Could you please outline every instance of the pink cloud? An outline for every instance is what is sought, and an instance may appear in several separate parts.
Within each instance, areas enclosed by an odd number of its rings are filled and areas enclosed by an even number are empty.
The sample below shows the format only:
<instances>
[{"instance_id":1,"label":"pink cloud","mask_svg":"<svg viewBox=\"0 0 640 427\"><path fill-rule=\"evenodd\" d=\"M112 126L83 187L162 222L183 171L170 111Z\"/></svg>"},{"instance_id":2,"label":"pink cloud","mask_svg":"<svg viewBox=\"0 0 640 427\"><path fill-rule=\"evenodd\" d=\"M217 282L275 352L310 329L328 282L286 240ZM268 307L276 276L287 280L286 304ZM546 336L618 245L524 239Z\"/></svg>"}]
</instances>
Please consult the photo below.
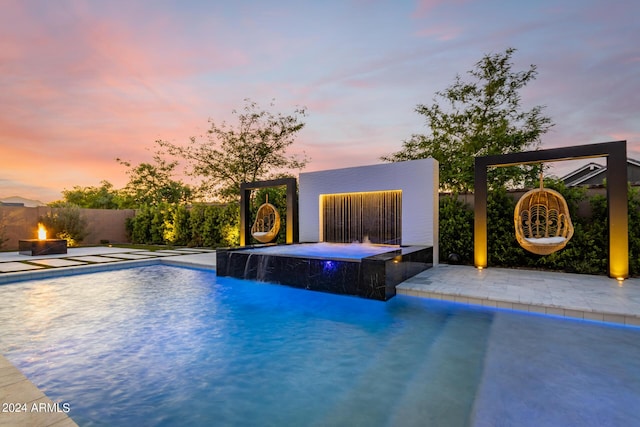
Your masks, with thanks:
<instances>
[{"instance_id":1,"label":"pink cloud","mask_svg":"<svg viewBox=\"0 0 640 427\"><path fill-rule=\"evenodd\" d=\"M415 35L422 37L432 37L436 39L441 41L445 41L454 40L462 34L462 29L456 26L452 25L446 25L443 24L439 25L435 25L415 31Z\"/></svg>"},{"instance_id":2,"label":"pink cloud","mask_svg":"<svg viewBox=\"0 0 640 427\"><path fill-rule=\"evenodd\" d=\"M469 2L472 0L418 0L417 5L411 17L418 19L423 18L430 14L434 10L441 6L446 5L450 6L451 5L459 6Z\"/></svg>"}]
</instances>

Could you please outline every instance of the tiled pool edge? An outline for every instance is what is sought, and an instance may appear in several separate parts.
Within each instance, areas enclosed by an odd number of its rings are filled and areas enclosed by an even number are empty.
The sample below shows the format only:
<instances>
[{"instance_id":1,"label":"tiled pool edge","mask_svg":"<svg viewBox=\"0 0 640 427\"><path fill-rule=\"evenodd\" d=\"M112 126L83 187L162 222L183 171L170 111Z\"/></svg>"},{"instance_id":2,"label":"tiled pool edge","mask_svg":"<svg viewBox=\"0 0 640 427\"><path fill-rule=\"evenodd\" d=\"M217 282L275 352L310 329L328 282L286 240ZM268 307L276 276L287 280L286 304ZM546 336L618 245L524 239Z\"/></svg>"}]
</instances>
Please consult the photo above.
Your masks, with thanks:
<instances>
[{"instance_id":1,"label":"tiled pool edge","mask_svg":"<svg viewBox=\"0 0 640 427\"><path fill-rule=\"evenodd\" d=\"M165 257L159 256L155 258L148 258L136 260L124 260L114 261L107 263L101 263L61 267L55 267L25 271L4 273L0 275L0 285L8 284L25 281L80 274L84 274L130 268L161 264L195 268L215 270L215 265L205 264L193 261L171 259L174 257ZM180 257L189 255L175 255Z\"/></svg>"},{"instance_id":2,"label":"tiled pool edge","mask_svg":"<svg viewBox=\"0 0 640 427\"><path fill-rule=\"evenodd\" d=\"M475 305L493 308L500 308L533 313L551 315L586 320L621 324L629 326L640 326L640 316L625 314L570 309L554 306L538 304L525 304L491 298L480 298L449 294L439 292L425 291L417 289L413 286L408 286L401 284L396 287L397 293L403 295L434 299L465 304Z\"/></svg>"},{"instance_id":3,"label":"tiled pool edge","mask_svg":"<svg viewBox=\"0 0 640 427\"><path fill-rule=\"evenodd\" d=\"M8 360L0 354L0 406L0 426L29 427L36 426L77 427L76 423L63 410L63 406L58 406L30 381ZM18 404L21 409L21 412L15 412L16 407L3 408L5 404ZM46 410L38 410L46 408Z\"/></svg>"},{"instance_id":4,"label":"tiled pool edge","mask_svg":"<svg viewBox=\"0 0 640 427\"><path fill-rule=\"evenodd\" d=\"M18 282L39 279L43 279L71 275L91 273L142 266L158 264L162 262L162 257L137 260L115 261L109 263L99 264L92 264L62 267L54 267L27 271L3 273L0 277L0 285L8 284Z\"/></svg>"}]
</instances>

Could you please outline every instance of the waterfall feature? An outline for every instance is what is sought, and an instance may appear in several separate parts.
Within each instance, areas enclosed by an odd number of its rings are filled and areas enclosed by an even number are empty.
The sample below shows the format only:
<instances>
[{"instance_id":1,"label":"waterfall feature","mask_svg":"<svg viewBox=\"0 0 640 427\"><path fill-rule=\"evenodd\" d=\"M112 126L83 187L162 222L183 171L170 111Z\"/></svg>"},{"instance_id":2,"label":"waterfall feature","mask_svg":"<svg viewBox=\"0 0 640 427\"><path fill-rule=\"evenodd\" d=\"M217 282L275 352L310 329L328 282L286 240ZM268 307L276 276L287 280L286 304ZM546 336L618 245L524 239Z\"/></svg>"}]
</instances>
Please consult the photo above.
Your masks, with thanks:
<instances>
[{"instance_id":1,"label":"waterfall feature","mask_svg":"<svg viewBox=\"0 0 640 427\"><path fill-rule=\"evenodd\" d=\"M349 243L356 241L362 242L366 240L378 244L392 244L397 245L401 244L402 190L333 194L321 195L322 229L322 236L321 240L326 242Z\"/></svg>"},{"instance_id":2,"label":"waterfall feature","mask_svg":"<svg viewBox=\"0 0 640 427\"><path fill-rule=\"evenodd\" d=\"M233 277L241 279L280 284L304 289L356 296L385 301L397 294L395 286L405 280L432 266L433 252L432 247L418 246L379 246L355 244L315 243L306 244L220 249L216 250L216 275Z\"/></svg>"}]
</instances>

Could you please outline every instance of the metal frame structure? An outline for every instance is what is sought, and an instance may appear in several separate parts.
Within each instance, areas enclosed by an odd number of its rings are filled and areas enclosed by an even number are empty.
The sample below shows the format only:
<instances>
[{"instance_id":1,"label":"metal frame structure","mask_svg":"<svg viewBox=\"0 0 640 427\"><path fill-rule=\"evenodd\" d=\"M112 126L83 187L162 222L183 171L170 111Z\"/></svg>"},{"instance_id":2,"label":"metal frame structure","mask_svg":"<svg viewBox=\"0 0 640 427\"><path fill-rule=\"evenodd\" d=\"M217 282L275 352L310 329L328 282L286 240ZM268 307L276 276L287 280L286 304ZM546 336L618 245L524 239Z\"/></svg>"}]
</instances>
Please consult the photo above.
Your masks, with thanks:
<instances>
[{"instance_id":1,"label":"metal frame structure","mask_svg":"<svg viewBox=\"0 0 640 427\"><path fill-rule=\"evenodd\" d=\"M240 186L241 197L240 210L240 246L245 246L251 241L250 206L250 192L255 189L286 186L286 201L287 205L286 222L286 243L297 243L299 239L298 210L297 189L296 178L283 178L281 179L243 183Z\"/></svg>"},{"instance_id":2,"label":"metal frame structure","mask_svg":"<svg viewBox=\"0 0 640 427\"><path fill-rule=\"evenodd\" d=\"M487 171L488 167L500 167L600 157L605 157L607 162L606 178L607 182L607 201L609 233L608 238L608 276L618 279L627 278L629 274L628 229L627 159L626 141L610 142L508 154L476 157L475 161L474 230L474 263L477 268L487 268Z\"/></svg>"}]
</instances>

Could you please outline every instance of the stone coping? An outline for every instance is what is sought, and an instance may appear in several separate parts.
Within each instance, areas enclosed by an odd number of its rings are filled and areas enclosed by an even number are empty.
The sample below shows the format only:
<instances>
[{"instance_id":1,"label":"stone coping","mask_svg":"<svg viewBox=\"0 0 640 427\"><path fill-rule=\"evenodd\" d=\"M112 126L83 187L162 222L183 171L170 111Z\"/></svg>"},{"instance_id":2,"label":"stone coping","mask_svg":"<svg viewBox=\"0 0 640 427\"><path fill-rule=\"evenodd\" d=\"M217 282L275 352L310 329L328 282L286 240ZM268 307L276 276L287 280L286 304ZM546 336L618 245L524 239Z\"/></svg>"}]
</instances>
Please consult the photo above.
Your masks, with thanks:
<instances>
[{"instance_id":1,"label":"stone coping","mask_svg":"<svg viewBox=\"0 0 640 427\"><path fill-rule=\"evenodd\" d=\"M441 265L417 275L397 286L397 294L443 300L465 304L470 304L495 308L517 310L533 313L595 321L621 324L636 327L640 326L640 279L633 278L620 282L605 276L598 276L541 271L489 268L480 271L470 266Z\"/></svg>"},{"instance_id":2,"label":"stone coping","mask_svg":"<svg viewBox=\"0 0 640 427\"><path fill-rule=\"evenodd\" d=\"M101 247L93 248L77 248L81 250L70 249L68 254L33 257L21 255L17 256L13 253L0 254L0 285L21 281L53 277L71 274L81 274L162 263L191 267L215 269L215 251L211 250L186 248L182 249L151 251L146 251L134 249L124 249Z\"/></svg>"},{"instance_id":3,"label":"stone coping","mask_svg":"<svg viewBox=\"0 0 640 427\"><path fill-rule=\"evenodd\" d=\"M39 426L72 427L77 425L67 414L73 408L66 402L53 402L2 355L0 355L0 426L25 427Z\"/></svg>"}]
</instances>

